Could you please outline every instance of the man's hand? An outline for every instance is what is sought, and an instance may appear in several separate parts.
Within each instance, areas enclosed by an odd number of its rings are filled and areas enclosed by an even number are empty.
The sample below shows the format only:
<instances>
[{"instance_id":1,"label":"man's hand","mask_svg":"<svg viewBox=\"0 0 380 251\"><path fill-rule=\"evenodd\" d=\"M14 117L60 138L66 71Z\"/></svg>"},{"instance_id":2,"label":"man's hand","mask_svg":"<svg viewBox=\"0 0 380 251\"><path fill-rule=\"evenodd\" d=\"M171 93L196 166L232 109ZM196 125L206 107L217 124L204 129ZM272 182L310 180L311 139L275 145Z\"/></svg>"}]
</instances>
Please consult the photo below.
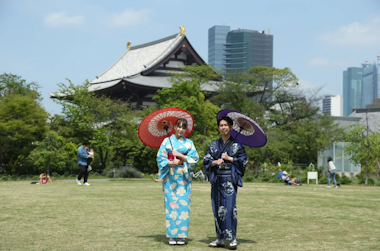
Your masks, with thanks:
<instances>
[{"instance_id":1,"label":"man's hand","mask_svg":"<svg viewBox=\"0 0 380 251\"><path fill-rule=\"evenodd\" d=\"M211 167L215 166L220 165L225 162L224 161L223 159L219 159L212 161L211 166Z\"/></svg>"},{"instance_id":2,"label":"man's hand","mask_svg":"<svg viewBox=\"0 0 380 251\"><path fill-rule=\"evenodd\" d=\"M226 153L222 153L222 159L232 162L233 162L233 157L231 157L225 152Z\"/></svg>"},{"instance_id":3,"label":"man's hand","mask_svg":"<svg viewBox=\"0 0 380 251\"><path fill-rule=\"evenodd\" d=\"M225 162L224 161L223 159L217 159L216 161L215 159L215 164L220 165Z\"/></svg>"}]
</instances>

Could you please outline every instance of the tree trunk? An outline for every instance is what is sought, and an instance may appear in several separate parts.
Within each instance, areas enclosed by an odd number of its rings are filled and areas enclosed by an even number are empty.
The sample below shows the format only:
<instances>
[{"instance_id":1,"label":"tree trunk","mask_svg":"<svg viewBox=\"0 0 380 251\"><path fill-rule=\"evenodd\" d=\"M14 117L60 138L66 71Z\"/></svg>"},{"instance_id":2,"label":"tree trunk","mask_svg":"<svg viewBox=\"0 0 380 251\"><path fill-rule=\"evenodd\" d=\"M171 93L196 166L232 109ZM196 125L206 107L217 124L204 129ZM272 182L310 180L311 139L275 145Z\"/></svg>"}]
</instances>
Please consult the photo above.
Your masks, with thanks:
<instances>
[{"instance_id":1,"label":"tree trunk","mask_svg":"<svg viewBox=\"0 0 380 251\"><path fill-rule=\"evenodd\" d=\"M99 153L101 154L99 154L101 162L101 166L103 167L104 165L103 166L104 161L103 152L101 147L99 147ZM100 170L102 171L105 169L103 168L104 169Z\"/></svg>"},{"instance_id":2,"label":"tree trunk","mask_svg":"<svg viewBox=\"0 0 380 251\"><path fill-rule=\"evenodd\" d=\"M370 153L370 149L371 150L369 146L368 151L366 158L365 174L365 184L368 185L369 172L368 171L368 161ZM368 145L369 143L368 140L369 141L367 137L367 139Z\"/></svg>"},{"instance_id":3,"label":"tree trunk","mask_svg":"<svg viewBox=\"0 0 380 251\"><path fill-rule=\"evenodd\" d=\"M105 153L103 157L103 151L101 147L99 147L100 154L101 164L102 170L100 171L102 171L106 168L106 164L108 155L108 152Z\"/></svg>"}]
</instances>

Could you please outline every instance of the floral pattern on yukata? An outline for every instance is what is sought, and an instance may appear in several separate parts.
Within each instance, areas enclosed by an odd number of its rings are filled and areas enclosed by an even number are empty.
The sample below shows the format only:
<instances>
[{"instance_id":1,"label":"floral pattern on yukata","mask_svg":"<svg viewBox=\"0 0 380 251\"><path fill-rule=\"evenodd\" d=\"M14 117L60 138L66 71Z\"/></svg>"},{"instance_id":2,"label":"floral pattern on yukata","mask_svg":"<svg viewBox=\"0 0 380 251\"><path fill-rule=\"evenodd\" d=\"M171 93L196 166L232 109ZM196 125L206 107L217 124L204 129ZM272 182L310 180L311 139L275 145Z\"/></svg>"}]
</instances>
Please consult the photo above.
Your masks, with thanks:
<instances>
[{"instance_id":1,"label":"floral pattern on yukata","mask_svg":"<svg viewBox=\"0 0 380 251\"><path fill-rule=\"evenodd\" d=\"M199 159L197 151L192 141L182 136L179 140L173 135L169 138L165 138L160 147L157 154L157 160L159 171L159 178L163 179L163 183L162 186L164 194L166 221L166 229L167 237L176 238L186 238L188 234L190 214L191 190L191 177L189 174L189 170L195 166ZM183 162L183 165L178 165L174 167L169 167L168 153L171 153L173 148L181 153L186 154L186 161Z\"/></svg>"}]
</instances>

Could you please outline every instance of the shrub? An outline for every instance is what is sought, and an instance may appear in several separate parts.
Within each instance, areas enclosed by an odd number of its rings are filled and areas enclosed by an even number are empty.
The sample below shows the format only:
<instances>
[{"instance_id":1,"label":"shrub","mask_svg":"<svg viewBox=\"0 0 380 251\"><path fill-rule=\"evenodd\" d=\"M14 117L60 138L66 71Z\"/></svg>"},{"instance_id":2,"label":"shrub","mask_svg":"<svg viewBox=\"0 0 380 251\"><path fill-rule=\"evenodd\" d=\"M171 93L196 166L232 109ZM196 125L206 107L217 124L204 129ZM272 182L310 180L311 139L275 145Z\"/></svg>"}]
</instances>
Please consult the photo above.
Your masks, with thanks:
<instances>
[{"instance_id":1,"label":"shrub","mask_svg":"<svg viewBox=\"0 0 380 251\"><path fill-rule=\"evenodd\" d=\"M119 168L122 169L120 176L120 177L125 178L142 178L142 173L140 171L133 167L130 167L126 166L126 167Z\"/></svg>"},{"instance_id":2,"label":"shrub","mask_svg":"<svg viewBox=\"0 0 380 251\"><path fill-rule=\"evenodd\" d=\"M277 176L273 176L269 181L271 183L283 183L283 181L279 179L278 178Z\"/></svg>"},{"instance_id":3,"label":"shrub","mask_svg":"<svg viewBox=\"0 0 380 251\"><path fill-rule=\"evenodd\" d=\"M143 177L141 172L135 168L131 166L126 166L116 169L115 167L115 171L116 172L112 171L107 172L107 177L114 178L112 177L125 178L141 178Z\"/></svg>"},{"instance_id":4,"label":"shrub","mask_svg":"<svg viewBox=\"0 0 380 251\"><path fill-rule=\"evenodd\" d=\"M343 174L340 180L340 184L351 184L352 182L352 180L350 178Z\"/></svg>"},{"instance_id":5,"label":"shrub","mask_svg":"<svg viewBox=\"0 0 380 251\"><path fill-rule=\"evenodd\" d=\"M359 180L363 179L361 178L365 178L365 177L363 173L359 173L356 175L354 176Z\"/></svg>"},{"instance_id":6,"label":"shrub","mask_svg":"<svg viewBox=\"0 0 380 251\"><path fill-rule=\"evenodd\" d=\"M253 182L254 181L254 177L250 176L246 176L243 178L244 182Z\"/></svg>"},{"instance_id":7,"label":"shrub","mask_svg":"<svg viewBox=\"0 0 380 251\"><path fill-rule=\"evenodd\" d=\"M374 185L375 187L376 184L374 179L372 178L368 178L368 185ZM360 179L359 180L359 184L365 184L365 177L364 177Z\"/></svg>"},{"instance_id":8,"label":"shrub","mask_svg":"<svg viewBox=\"0 0 380 251\"><path fill-rule=\"evenodd\" d=\"M323 176L324 177L321 177L318 181L319 184L328 184L328 180L327 177Z\"/></svg>"}]
</instances>

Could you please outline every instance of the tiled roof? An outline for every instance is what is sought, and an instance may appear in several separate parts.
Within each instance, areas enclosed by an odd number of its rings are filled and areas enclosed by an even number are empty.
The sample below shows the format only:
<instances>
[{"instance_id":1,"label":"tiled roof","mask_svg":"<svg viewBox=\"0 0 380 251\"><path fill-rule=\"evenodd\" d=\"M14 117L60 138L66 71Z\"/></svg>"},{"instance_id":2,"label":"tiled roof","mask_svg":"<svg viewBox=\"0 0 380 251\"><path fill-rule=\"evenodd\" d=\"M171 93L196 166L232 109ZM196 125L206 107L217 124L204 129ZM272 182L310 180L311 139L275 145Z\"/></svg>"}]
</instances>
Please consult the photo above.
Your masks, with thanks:
<instances>
[{"instance_id":1,"label":"tiled roof","mask_svg":"<svg viewBox=\"0 0 380 251\"><path fill-rule=\"evenodd\" d=\"M124 78L124 80L137 85L144 86L159 88L171 88L173 84L169 81L170 77L170 76L165 75L159 76L149 76L138 75L128 78ZM213 92L217 91L217 89L216 85L213 85L214 81L209 81L210 84L203 84L201 87L202 90L207 91ZM219 83L220 82L215 82L215 83Z\"/></svg>"},{"instance_id":2,"label":"tiled roof","mask_svg":"<svg viewBox=\"0 0 380 251\"><path fill-rule=\"evenodd\" d=\"M128 77L139 74L143 71L147 70L168 55L172 50L176 46L185 38L185 35L176 34L171 36L145 44L133 47L132 47L123 54L120 59L116 61L113 65L91 82L93 84L107 82L113 80L120 79Z\"/></svg>"},{"instance_id":3,"label":"tiled roof","mask_svg":"<svg viewBox=\"0 0 380 251\"><path fill-rule=\"evenodd\" d=\"M89 89L90 92L110 88L118 84L123 80L133 84L161 89L162 88L171 88L172 84L169 80L171 76L169 71L164 74L156 73L144 76L141 73L148 70L166 57L185 39L186 35L182 35L178 33L168 37L137 46L131 47L125 51L123 55L110 67L91 82ZM204 84L201 88L206 91L214 92L218 89L214 84L219 82L211 81L207 84ZM51 98L58 98L66 96L68 94L60 93L50 93Z\"/></svg>"}]
</instances>

